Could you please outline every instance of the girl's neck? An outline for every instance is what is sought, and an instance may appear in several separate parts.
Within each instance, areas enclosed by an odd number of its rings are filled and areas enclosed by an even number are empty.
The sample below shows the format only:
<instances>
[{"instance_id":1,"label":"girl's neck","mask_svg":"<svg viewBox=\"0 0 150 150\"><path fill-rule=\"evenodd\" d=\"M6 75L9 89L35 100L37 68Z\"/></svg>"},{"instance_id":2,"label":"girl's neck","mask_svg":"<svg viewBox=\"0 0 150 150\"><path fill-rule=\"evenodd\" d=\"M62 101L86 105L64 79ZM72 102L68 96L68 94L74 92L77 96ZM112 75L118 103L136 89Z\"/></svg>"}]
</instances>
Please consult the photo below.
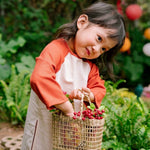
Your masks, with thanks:
<instances>
[{"instance_id":1,"label":"girl's neck","mask_svg":"<svg viewBox=\"0 0 150 150\"><path fill-rule=\"evenodd\" d=\"M74 39L70 38L72 39L67 40L67 43L70 49L74 54L75 52L74 43Z\"/></svg>"}]
</instances>

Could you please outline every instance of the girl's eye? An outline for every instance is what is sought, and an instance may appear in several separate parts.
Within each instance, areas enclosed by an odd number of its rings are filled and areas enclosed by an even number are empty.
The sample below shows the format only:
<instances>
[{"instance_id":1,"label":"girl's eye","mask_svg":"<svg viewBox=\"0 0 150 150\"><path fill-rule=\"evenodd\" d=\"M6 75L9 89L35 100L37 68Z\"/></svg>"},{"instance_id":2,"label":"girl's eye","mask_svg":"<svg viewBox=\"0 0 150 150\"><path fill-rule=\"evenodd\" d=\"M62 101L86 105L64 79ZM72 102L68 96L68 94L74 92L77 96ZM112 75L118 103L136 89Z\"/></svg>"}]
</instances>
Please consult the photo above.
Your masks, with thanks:
<instances>
[{"instance_id":1,"label":"girl's eye","mask_svg":"<svg viewBox=\"0 0 150 150\"><path fill-rule=\"evenodd\" d=\"M102 41L102 39L99 35L98 37L98 41Z\"/></svg>"},{"instance_id":2,"label":"girl's eye","mask_svg":"<svg viewBox=\"0 0 150 150\"><path fill-rule=\"evenodd\" d=\"M106 51L106 48L102 48L102 51Z\"/></svg>"}]
</instances>

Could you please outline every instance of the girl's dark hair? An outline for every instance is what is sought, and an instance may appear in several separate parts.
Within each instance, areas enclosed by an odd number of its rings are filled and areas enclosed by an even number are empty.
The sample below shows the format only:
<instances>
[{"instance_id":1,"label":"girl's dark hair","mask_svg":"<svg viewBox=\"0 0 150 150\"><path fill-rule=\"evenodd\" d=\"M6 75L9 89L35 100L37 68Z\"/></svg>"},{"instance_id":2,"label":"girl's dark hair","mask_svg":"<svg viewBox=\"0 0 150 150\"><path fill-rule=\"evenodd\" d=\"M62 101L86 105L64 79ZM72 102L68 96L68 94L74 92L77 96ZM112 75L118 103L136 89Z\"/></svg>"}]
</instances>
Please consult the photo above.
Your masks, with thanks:
<instances>
[{"instance_id":1,"label":"girl's dark hair","mask_svg":"<svg viewBox=\"0 0 150 150\"><path fill-rule=\"evenodd\" d=\"M125 37L125 25L123 17L119 14L114 6L110 4L102 2L98 2L93 4L87 8L83 10L81 14L86 14L88 17L89 22L99 25L101 27L103 27L109 29L113 29L117 31L114 33L110 33L109 36L112 39L116 41L117 41L117 45L108 51L102 54L99 58L92 60L91 61L100 67L98 68L101 69L106 69L110 77L113 79L114 75L113 74L113 67L114 57L117 53L123 44ZM70 38L75 38L76 33L78 29L77 26L77 22L78 18L71 23L65 24L59 28L56 34L56 38L63 38L67 40L72 39Z\"/></svg>"}]
</instances>

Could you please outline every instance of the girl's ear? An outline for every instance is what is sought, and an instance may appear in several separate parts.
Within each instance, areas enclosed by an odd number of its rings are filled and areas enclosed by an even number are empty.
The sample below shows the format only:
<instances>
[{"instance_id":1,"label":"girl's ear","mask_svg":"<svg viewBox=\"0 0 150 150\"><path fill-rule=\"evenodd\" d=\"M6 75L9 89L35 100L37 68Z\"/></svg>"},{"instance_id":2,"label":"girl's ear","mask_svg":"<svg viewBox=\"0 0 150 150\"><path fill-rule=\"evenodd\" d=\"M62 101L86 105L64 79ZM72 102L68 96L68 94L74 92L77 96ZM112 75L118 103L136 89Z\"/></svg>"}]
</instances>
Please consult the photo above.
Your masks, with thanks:
<instances>
[{"instance_id":1,"label":"girl's ear","mask_svg":"<svg viewBox=\"0 0 150 150\"><path fill-rule=\"evenodd\" d=\"M88 18L89 17L85 14L81 14L83 15L80 15L77 21L77 28L79 29L87 27L89 23Z\"/></svg>"}]
</instances>

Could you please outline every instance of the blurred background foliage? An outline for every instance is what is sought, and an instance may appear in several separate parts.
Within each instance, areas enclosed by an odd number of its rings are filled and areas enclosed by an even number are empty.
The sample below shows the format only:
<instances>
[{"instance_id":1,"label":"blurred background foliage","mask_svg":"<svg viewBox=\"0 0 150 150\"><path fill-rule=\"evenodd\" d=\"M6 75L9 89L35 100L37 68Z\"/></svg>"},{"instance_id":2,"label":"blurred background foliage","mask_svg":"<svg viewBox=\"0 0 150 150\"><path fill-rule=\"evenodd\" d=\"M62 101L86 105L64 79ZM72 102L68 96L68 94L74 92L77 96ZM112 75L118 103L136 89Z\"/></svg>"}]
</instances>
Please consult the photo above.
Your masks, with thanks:
<instances>
[{"instance_id":1,"label":"blurred background foliage","mask_svg":"<svg viewBox=\"0 0 150 150\"><path fill-rule=\"evenodd\" d=\"M51 41L54 34L60 25L70 21L76 17L79 13L81 9L97 1L95 0L31 0L1 0L0 19L0 73L0 79L5 81L9 83L10 76L11 72L11 64L14 64L18 73L24 69L32 71L34 65L34 61L35 57L39 55L45 45ZM128 81L122 86L126 86L133 90L140 82L144 87L150 83L149 73L150 63L150 57L144 55L142 50L145 43L150 42L150 41L144 38L143 33L146 28L150 27L150 22L149 18L150 14L150 10L148 9L150 5L150 0L120 0L123 13L123 17L125 18L128 37L129 37L131 41L131 45L130 52L119 53L116 58L117 64L114 65L115 69L115 74L120 78ZM139 4L143 11L142 16L138 19L134 21L129 20L126 16L125 11L128 6L134 3ZM102 0L105 2L112 3L117 7L118 0Z\"/></svg>"},{"instance_id":2,"label":"blurred background foliage","mask_svg":"<svg viewBox=\"0 0 150 150\"><path fill-rule=\"evenodd\" d=\"M69 22L77 16L82 8L86 7L97 1L95 0L1 0L0 5L0 78L1 82L0 87L0 100L6 98L5 94L4 86L1 84L4 82L8 85L12 82L11 77L12 69L12 65L14 65L16 75L18 75L24 71L31 73L34 67L35 63L35 57L37 57L45 46L52 40L54 34L60 25ZM125 19L126 25L127 35L131 42L131 46L129 50L125 52L119 52L116 58L116 64L114 64L115 72L116 76L120 79L124 79L127 81L119 85L121 87L126 87L133 91L139 83L146 87L150 82L149 74L150 66L150 57L145 55L143 52L143 46L150 41L144 37L144 30L150 26L150 10L149 8L150 4L150 0L120 0L120 5L122 9L122 14ZM134 21L129 20L126 15L126 9L129 5L134 3L138 4L141 8L143 12L141 17ZM114 4L117 7L119 0L102 0L102 1Z\"/></svg>"}]
</instances>

